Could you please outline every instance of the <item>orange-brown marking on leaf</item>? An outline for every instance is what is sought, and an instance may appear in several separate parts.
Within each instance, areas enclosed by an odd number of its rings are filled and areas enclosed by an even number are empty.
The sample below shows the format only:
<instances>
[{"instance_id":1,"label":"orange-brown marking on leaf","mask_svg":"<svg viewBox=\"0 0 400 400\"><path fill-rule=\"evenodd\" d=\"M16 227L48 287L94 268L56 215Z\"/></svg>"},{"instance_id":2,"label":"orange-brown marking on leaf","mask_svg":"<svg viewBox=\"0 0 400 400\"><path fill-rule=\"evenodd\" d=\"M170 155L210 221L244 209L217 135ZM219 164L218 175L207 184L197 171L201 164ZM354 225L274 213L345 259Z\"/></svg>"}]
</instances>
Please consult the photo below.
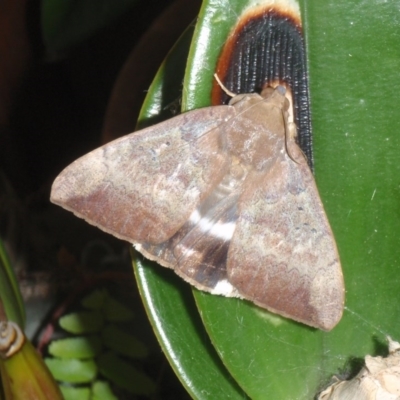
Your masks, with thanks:
<instances>
[{"instance_id":1,"label":"orange-brown marking on leaf","mask_svg":"<svg viewBox=\"0 0 400 400\"><path fill-rule=\"evenodd\" d=\"M297 11L288 5L266 4L253 7L245 11L230 34L219 57L216 69L216 73L221 81L225 82L226 75L230 64L234 49L237 43L238 39L243 33L244 28L250 23L271 16L278 20L286 20L291 22L298 30L302 35L302 29L301 18ZM216 81L214 80L211 97L211 104L214 105L222 104L222 98L224 91ZM269 82L265 82L264 86L269 85L276 88L277 83L273 86ZM288 87L283 81L278 84Z\"/></svg>"}]
</instances>

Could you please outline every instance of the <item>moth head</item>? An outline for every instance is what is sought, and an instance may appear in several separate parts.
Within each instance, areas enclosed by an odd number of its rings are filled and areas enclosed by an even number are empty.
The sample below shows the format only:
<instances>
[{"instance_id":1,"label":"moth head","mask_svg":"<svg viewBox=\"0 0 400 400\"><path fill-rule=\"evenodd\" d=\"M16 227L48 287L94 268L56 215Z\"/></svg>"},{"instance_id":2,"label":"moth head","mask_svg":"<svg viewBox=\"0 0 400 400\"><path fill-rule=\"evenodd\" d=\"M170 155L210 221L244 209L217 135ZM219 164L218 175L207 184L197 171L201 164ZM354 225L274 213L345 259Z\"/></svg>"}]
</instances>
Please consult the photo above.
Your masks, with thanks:
<instances>
[{"instance_id":1,"label":"moth head","mask_svg":"<svg viewBox=\"0 0 400 400\"><path fill-rule=\"evenodd\" d=\"M288 99L288 94L290 95L285 87L281 85L278 85L275 87L268 86L263 89L260 95L263 99L272 103L274 103L279 107L286 111L288 110L290 106L290 102Z\"/></svg>"},{"instance_id":2,"label":"moth head","mask_svg":"<svg viewBox=\"0 0 400 400\"><path fill-rule=\"evenodd\" d=\"M275 88L268 86L262 90L261 94L254 93L248 94L240 94L236 95L230 100L229 105L231 106L235 106L237 112L247 111L251 110L253 106L257 106L257 104L264 103L266 107L270 107L279 109L281 113L283 111L287 119L287 112L290 108L290 101L286 97L287 92L286 88L282 86L278 86Z\"/></svg>"}]
</instances>

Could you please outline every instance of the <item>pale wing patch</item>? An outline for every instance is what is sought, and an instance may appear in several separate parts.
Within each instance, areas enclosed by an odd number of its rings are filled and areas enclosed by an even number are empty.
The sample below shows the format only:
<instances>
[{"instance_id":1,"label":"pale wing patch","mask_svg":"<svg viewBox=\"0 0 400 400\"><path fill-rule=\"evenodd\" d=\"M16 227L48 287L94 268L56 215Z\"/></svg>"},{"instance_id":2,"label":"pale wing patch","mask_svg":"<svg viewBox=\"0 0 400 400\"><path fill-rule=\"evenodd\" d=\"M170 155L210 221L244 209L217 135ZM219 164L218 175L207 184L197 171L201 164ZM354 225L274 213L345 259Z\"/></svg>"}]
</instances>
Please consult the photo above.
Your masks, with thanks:
<instances>
[{"instance_id":1,"label":"pale wing patch","mask_svg":"<svg viewBox=\"0 0 400 400\"><path fill-rule=\"evenodd\" d=\"M148 257L155 260L168 267L174 268L176 273L199 289L214 293L220 282L226 281L226 262L228 249L235 227L237 215L237 203L241 192L243 177L236 178L229 171L220 183L213 189L209 195L193 212L188 220L177 232L174 236L167 241L158 245L145 244L141 245L139 250ZM237 291L225 289L225 296L237 296Z\"/></svg>"},{"instance_id":2,"label":"pale wing patch","mask_svg":"<svg viewBox=\"0 0 400 400\"><path fill-rule=\"evenodd\" d=\"M235 223L230 221L224 222L214 222L204 217L199 223L199 229L200 231L208 234L217 239L220 239L226 241L230 240L233 234L235 227Z\"/></svg>"},{"instance_id":3,"label":"pale wing patch","mask_svg":"<svg viewBox=\"0 0 400 400\"><path fill-rule=\"evenodd\" d=\"M221 279L217 284L211 291L212 294L218 295L222 295L226 297L241 297L239 293L235 287L233 287L231 283L226 279Z\"/></svg>"}]
</instances>

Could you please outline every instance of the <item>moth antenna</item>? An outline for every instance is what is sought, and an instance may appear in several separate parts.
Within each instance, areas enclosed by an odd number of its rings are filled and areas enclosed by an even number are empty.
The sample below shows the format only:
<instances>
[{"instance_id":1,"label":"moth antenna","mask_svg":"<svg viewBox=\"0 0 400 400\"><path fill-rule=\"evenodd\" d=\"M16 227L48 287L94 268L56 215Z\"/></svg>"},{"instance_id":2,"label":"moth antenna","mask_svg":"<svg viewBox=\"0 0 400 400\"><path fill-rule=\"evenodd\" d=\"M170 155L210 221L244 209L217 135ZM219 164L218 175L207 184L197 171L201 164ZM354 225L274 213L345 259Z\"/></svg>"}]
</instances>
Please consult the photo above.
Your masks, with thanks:
<instances>
[{"instance_id":1,"label":"moth antenna","mask_svg":"<svg viewBox=\"0 0 400 400\"><path fill-rule=\"evenodd\" d=\"M226 87L221 81L216 73L215 72L214 76L216 80L221 88L227 95L231 97L235 97L237 94L234 93L228 89Z\"/></svg>"},{"instance_id":2,"label":"moth antenna","mask_svg":"<svg viewBox=\"0 0 400 400\"><path fill-rule=\"evenodd\" d=\"M285 115L283 110L282 112L282 116L284 120L285 130L285 145L286 151L290 159L297 164L301 164L291 153L289 144L288 144L291 139L295 140L295 135L290 134L291 129L288 126L294 124L292 125L296 126L294 122L288 123L287 118L285 118ZM306 160L307 158L306 156L300 147L299 148L299 149L305 158Z\"/></svg>"}]
</instances>

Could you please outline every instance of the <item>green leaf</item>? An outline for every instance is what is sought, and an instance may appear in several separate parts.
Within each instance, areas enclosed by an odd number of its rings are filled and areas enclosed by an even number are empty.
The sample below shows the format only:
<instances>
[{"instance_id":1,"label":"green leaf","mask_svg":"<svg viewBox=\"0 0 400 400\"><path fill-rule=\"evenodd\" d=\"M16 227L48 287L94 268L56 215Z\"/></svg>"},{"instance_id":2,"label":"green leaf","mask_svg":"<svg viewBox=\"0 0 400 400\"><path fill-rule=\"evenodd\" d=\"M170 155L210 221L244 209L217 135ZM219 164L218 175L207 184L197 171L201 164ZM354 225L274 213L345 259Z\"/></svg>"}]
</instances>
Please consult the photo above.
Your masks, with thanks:
<instances>
[{"instance_id":1,"label":"green leaf","mask_svg":"<svg viewBox=\"0 0 400 400\"><path fill-rule=\"evenodd\" d=\"M238 17L243 9L255 2L251 0L203 0L203 4L200 12L190 50L189 56L187 60L187 66L184 83L184 88L182 102L182 111L186 111L211 105L210 104L213 78L218 57L229 33L236 22Z\"/></svg>"},{"instance_id":2,"label":"green leaf","mask_svg":"<svg viewBox=\"0 0 400 400\"><path fill-rule=\"evenodd\" d=\"M82 299L81 303L84 307L89 309L94 310L102 311L104 317L107 321L111 321L118 322L128 321L134 318L134 314L132 310L127 307L123 304L112 297L110 295L106 289L98 289L86 296Z\"/></svg>"},{"instance_id":3,"label":"green leaf","mask_svg":"<svg viewBox=\"0 0 400 400\"><path fill-rule=\"evenodd\" d=\"M67 331L76 334L84 334L96 332L100 331L104 323L104 319L101 313L96 311L82 311L68 314L60 318L59 321L60 326Z\"/></svg>"},{"instance_id":4,"label":"green leaf","mask_svg":"<svg viewBox=\"0 0 400 400\"><path fill-rule=\"evenodd\" d=\"M102 348L102 342L99 336L89 335L91 336L53 340L50 344L48 349L50 354L56 357L65 358L76 358L80 359L87 358L92 358L99 354Z\"/></svg>"},{"instance_id":5,"label":"green leaf","mask_svg":"<svg viewBox=\"0 0 400 400\"><path fill-rule=\"evenodd\" d=\"M113 393L108 382L101 381L97 381L93 383L92 388L92 399L90 400L118 400L116 396Z\"/></svg>"},{"instance_id":6,"label":"green leaf","mask_svg":"<svg viewBox=\"0 0 400 400\"><path fill-rule=\"evenodd\" d=\"M112 322L120 322L132 320L134 318L134 314L131 310L121 303L110 296L109 295L106 299L103 310L104 315L106 320Z\"/></svg>"},{"instance_id":7,"label":"green leaf","mask_svg":"<svg viewBox=\"0 0 400 400\"><path fill-rule=\"evenodd\" d=\"M400 146L397 89L400 84L396 78L400 67L400 54L397 50L400 37L398 2L360 2L304 0L300 2L309 60L310 86L314 135L315 168L317 183L339 247L347 290L346 307L343 319L333 331L325 333L267 313L244 301L213 296L195 291L197 305L211 339L225 365L251 398L310 399L333 374L351 365L352 358L376 353L386 334L399 337L400 333L399 246L400 164L397 160ZM196 378L197 347L193 346L193 363L189 366L182 362L192 351L183 346L176 361L176 342L190 340L202 331L192 332L193 325L185 319L187 311L181 307L183 302L193 312L189 301L180 297L185 285L176 282L167 271L160 272L146 262L146 266L138 265L136 274L153 324L166 352L184 383ZM208 105L215 62L225 38L237 16L248 2L239 0L212 0L204 3L188 61L183 103L185 110ZM216 387L221 375L209 371L209 381L196 382L188 389L194 398L208 398L199 388Z\"/></svg>"},{"instance_id":8,"label":"green leaf","mask_svg":"<svg viewBox=\"0 0 400 400\"><path fill-rule=\"evenodd\" d=\"M395 162L400 139L397 134L396 101L390 94L397 92L390 77L395 76L400 65L399 53L394 51L400 38L396 26L396 4L361 3L304 1L302 5L308 48L315 148L315 165L317 182L331 223L336 236L343 265L347 291L346 311L342 321L331 333L325 333L276 317L272 320L254 306L240 300L219 298L196 292L195 297L210 337L231 373L250 396L255 399L269 398L310 399L330 376L346 366L354 356L360 357L376 351L377 342L384 341L384 334L399 335L399 320L390 316L398 315L400 302L399 280L396 276L400 259L397 245L400 225L393 216L398 215L399 193L399 168ZM186 79L187 85L193 89L188 95L187 103L192 107L203 105L203 98L198 98L198 89L211 79L209 72L193 58L192 66ZM210 13L219 16L227 5L220 1L217 7L209 8ZM196 43L203 53L207 52L208 43ZM232 10L239 2L229 1ZM209 34L215 47L212 27Z\"/></svg>"},{"instance_id":9,"label":"green leaf","mask_svg":"<svg viewBox=\"0 0 400 400\"><path fill-rule=\"evenodd\" d=\"M268 313L243 300L222 298L195 291L196 302L206 328L212 341L225 365L237 382L252 399L273 398L292 399L312 398L321 382L320 366L322 347L321 332ZM198 34L202 41L194 39L184 85L192 89L185 91L184 103L186 109L198 108L210 104L210 96L214 70L218 55L238 15L249 5L248 1L234 0L232 1L205 1L204 6L204 14ZM206 57L210 64L210 68L205 68L202 61ZM296 365L295 370L291 371L292 365ZM218 25L213 22L220 21ZM305 385L305 375L307 380Z\"/></svg>"},{"instance_id":10,"label":"green leaf","mask_svg":"<svg viewBox=\"0 0 400 400\"><path fill-rule=\"evenodd\" d=\"M155 392L155 383L145 374L134 367L112 352L108 352L99 356L98 361L99 370L105 377L117 385L133 394L142 395L149 395Z\"/></svg>"},{"instance_id":11,"label":"green leaf","mask_svg":"<svg viewBox=\"0 0 400 400\"><path fill-rule=\"evenodd\" d=\"M400 279L399 275L400 259L399 236L400 166L397 160L400 146L398 108L398 91L400 84L396 77L400 67L400 56L398 44L400 40L398 2L361 2L351 5L343 0L338 2L329 1L322 7L318 0L308 4L306 16L307 28L311 94L314 130L316 175L318 186L336 237L343 266L346 288L346 310L342 322L326 339L329 352L325 365L331 371L344 366L341 358L362 357L366 354L375 354L380 343L385 343L385 335L400 338Z\"/></svg>"},{"instance_id":12,"label":"green leaf","mask_svg":"<svg viewBox=\"0 0 400 400\"><path fill-rule=\"evenodd\" d=\"M93 380L97 374L97 367L95 362L91 360L64 359L52 358L45 358L45 362L55 379L59 381L71 383L82 383L89 382Z\"/></svg>"},{"instance_id":13,"label":"green leaf","mask_svg":"<svg viewBox=\"0 0 400 400\"><path fill-rule=\"evenodd\" d=\"M65 400L90 400L90 389L86 388L77 388L63 385L59 385L63 396Z\"/></svg>"},{"instance_id":14,"label":"green leaf","mask_svg":"<svg viewBox=\"0 0 400 400\"><path fill-rule=\"evenodd\" d=\"M105 302L109 295L107 290L105 289L97 289L86 296L82 299L81 304L86 308L93 310L99 310L103 308Z\"/></svg>"},{"instance_id":15,"label":"green leaf","mask_svg":"<svg viewBox=\"0 0 400 400\"><path fill-rule=\"evenodd\" d=\"M144 343L143 343L131 334L127 333L113 324L111 324L104 327L102 331L102 336L103 344L112 350L116 351L122 355L134 358L146 358L148 355L148 350Z\"/></svg>"}]
</instances>

